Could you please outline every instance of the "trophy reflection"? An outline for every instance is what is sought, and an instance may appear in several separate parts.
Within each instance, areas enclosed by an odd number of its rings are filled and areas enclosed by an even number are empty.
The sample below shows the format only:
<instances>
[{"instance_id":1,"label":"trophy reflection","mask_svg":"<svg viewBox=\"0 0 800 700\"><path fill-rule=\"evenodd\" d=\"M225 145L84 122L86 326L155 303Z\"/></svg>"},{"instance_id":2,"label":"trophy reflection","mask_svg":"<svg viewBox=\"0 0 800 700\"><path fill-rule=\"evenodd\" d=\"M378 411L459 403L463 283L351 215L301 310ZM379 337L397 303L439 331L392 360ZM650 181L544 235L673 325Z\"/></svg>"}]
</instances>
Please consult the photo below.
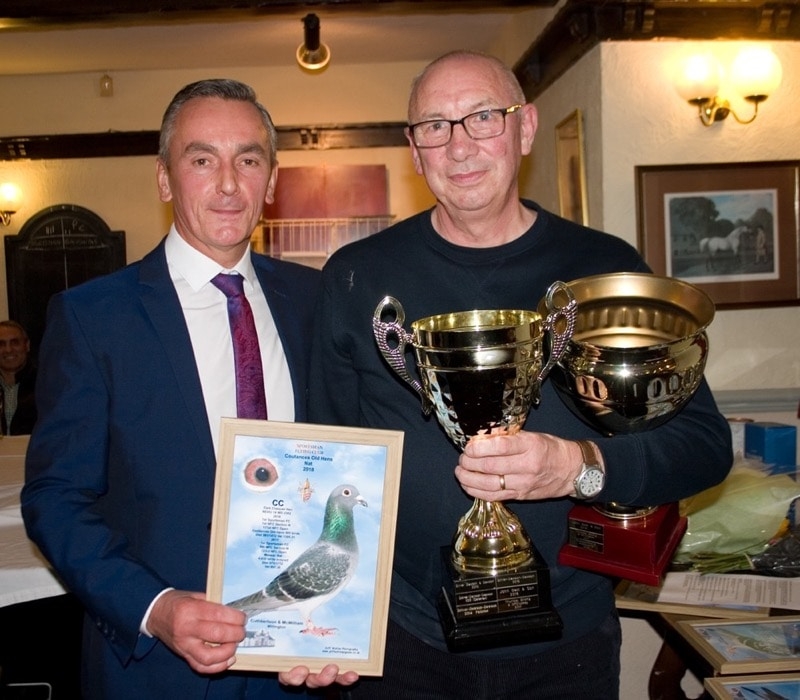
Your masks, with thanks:
<instances>
[{"instance_id":1,"label":"trophy reflection","mask_svg":"<svg viewBox=\"0 0 800 700\"><path fill-rule=\"evenodd\" d=\"M574 328L576 305L567 286L560 282L552 284L542 302L547 313L521 310L476 310L436 315L412 322L410 334L403 327L405 316L401 303L392 297L383 298L374 312L373 329L378 348L390 367L421 396L424 414L434 413L449 439L461 450L472 436L517 432L522 428L531 407L540 401L540 385L565 350ZM560 636L562 623L552 606L548 568L518 518L500 502L488 502L477 498L468 512L461 518L451 546L442 547L443 578L438 610L449 648L456 650L500 646ZM408 345L413 347L421 382L408 373L405 352ZM550 340L549 358L544 364L543 339L548 332Z\"/></svg>"},{"instance_id":2,"label":"trophy reflection","mask_svg":"<svg viewBox=\"0 0 800 700\"><path fill-rule=\"evenodd\" d=\"M649 274L619 273L580 278L567 284L579 306L574 333L551 378L559 395L571 410L605 435L644 431L666 423L682 409L700 385L708 353L707 327L716 313L712 300L700 289L681 280ZM679 515L678 504L627 506L608 502L601 505L576 504L569 516L569 538L559 555L559 562L656 586L686 530L686 518Z\"/></svg>"}]
</instances>

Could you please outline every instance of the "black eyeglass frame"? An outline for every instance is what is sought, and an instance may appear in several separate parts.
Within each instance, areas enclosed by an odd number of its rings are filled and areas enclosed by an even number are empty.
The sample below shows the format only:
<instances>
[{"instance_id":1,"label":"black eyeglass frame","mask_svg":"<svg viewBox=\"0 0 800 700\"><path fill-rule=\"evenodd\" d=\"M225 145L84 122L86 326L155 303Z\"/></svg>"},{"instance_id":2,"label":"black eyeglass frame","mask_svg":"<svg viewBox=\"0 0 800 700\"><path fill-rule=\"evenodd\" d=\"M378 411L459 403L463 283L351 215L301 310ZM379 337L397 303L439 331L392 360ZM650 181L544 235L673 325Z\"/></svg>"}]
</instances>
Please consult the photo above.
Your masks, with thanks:
<instances>
[{"instance_id":1,"label":"black eyeglass frame","mask_svg":"<svg viewBox=\"0 0 800 700\"><path fill-rule=\"evenodd\" d=\"M524 104L515 104L505 108L501 108L483 109L469 114L457 120L452 120L441 118L425 120L412 124L407 127L414 143L417 148L436 148L445 146L451 141L453 133L453 129L455 125L461 125L467 135L474 140L483 140L500 136L505 132L506 124L506 116L515 112L522 108ZM466 124L466 120L476 116L487 112L492 113L499 113L503 118L503 128L499 133L488 136L473 136ZM438 122L448 123L450 128L447 140L440 144L429 146L417 143L415 129L420 126Z\"/></svg>"}]
</instances>

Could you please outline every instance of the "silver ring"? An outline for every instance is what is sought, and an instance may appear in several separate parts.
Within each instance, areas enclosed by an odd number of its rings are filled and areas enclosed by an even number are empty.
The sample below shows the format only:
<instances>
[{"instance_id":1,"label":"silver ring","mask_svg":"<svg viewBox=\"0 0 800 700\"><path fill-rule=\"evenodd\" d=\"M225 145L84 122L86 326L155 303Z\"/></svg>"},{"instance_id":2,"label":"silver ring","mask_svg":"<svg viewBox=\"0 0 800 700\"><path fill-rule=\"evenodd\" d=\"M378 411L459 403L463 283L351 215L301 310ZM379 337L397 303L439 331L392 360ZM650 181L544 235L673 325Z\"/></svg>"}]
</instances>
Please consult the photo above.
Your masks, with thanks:
<instances>
[{"instance_id":1,"label":"silver ring","mask_svg":"<svg viewBox=\"0 0 800 700\"><path fill-rule=\"evenodd\" d=\"M501 491L506 489L505 480L505 479L504 475L499 475L500 483L500 489Z\"/></svg>"}]
</instances>

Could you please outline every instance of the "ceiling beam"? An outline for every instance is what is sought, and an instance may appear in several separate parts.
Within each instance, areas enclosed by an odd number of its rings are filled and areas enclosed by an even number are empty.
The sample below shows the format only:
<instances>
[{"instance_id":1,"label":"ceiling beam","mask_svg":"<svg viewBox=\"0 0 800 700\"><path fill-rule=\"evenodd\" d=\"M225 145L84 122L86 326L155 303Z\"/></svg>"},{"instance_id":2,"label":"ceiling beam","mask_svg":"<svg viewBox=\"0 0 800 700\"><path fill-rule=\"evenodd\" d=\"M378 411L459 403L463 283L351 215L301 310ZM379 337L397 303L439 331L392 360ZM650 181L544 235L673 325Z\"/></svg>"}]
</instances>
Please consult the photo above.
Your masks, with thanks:
<instances>
[{"instance_id":1,"label":"ceiling beam","mask_svg":"<svg viewBox=\"0 0 800 700\"><path fill-rule=\"evenodd\" d=\"M769 2L762 0L740 0L736 2L718 3L707 0L667 0L643 1L627 0L596 2L589 0L570 0L558 13L513 67L529 101L534 99L552 84L593 47L603 41L649 40L665 38L691 40L800 40L800 0Z\"/></svg>"},{"instance_id":2,"label":"ceiling beam","mask_svg":"<svg viewBox=\"0 0 800 700\"><path fill-rule=\"evenodd\" d=\"M349 11L430 12L477 10L487 10L486 0L250 0L71 0L4 0L0 9L0 19L15 20L16 26L43 24L98 23L118 22L123 19L153 23L201 16L208 21L217 16L249 16L261 14L285 14L297 11L313 11L321 8L326 11L345 10ZM552 7L558 0L494 0L493 7Z\"/></svg>"},{"instance_id":3,"label":"ceiling beam","mask_svg":"<svg viewBox=\"0 0 800 700\"><path fill-rule=\"evenodd\" d=\"M130 156L148 156L158 154L159 131L134 131L130 132L113 132L6 137L0 138L0 161L86 158ZM333 125L277 126L277 151L298 150L323 150L353 148L391 147L406 147L408 143L404 134L405 122L388 122L363 124Z\"/></svg>"}]
</instances>

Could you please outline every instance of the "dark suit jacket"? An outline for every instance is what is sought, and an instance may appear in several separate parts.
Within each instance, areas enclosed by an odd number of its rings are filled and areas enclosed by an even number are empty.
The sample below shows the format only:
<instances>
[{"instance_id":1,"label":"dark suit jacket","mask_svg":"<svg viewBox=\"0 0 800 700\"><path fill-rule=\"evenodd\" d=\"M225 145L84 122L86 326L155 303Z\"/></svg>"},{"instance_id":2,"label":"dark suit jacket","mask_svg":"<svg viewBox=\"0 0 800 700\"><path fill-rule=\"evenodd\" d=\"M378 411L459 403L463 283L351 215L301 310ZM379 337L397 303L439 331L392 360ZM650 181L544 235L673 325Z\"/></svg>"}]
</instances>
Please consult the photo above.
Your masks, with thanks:
<instances>
[{"instance_id":1,"label":"dark suit jacket","mask_svg":"<svg viewBox=\"0 0 800 700\"><path fill-rule=\"evenodd\" d=\"M28 449L22 507L28 533L88 612L84 633L84 691L87 698L145 698L244 697L245 677L229 673L212 681L198 675L159 642L139 634L139 624L151 600L166 587L205 591L215 465L212 441L190 339L176 292L170 280L163 243L138 263L55 296L50 303L40 354L37 384L38 421ZM318 272L312 269L253 254L253 260L288 359L294 389L296 420L303 421L306 415L308 349L310 344L312 308L318 287ZM262 675L258 681L268 684L258 697L281 697L276 679Z\"/></svg>"},{"instance_id":2,"label":"dark suit jacket","mask_svg":"<svg viewBox=\"0 0 800 700\"><path fill-rule=\"evenodd\" d=\"M19 386L17 396L17 407L11 421L10 430L6 425L5 412L0 410L0 426L4 435L27 435L31 433L37 417L35 398L36 369L30 361L15 376L16 381Z\"/></svg>"}]
</instances>

